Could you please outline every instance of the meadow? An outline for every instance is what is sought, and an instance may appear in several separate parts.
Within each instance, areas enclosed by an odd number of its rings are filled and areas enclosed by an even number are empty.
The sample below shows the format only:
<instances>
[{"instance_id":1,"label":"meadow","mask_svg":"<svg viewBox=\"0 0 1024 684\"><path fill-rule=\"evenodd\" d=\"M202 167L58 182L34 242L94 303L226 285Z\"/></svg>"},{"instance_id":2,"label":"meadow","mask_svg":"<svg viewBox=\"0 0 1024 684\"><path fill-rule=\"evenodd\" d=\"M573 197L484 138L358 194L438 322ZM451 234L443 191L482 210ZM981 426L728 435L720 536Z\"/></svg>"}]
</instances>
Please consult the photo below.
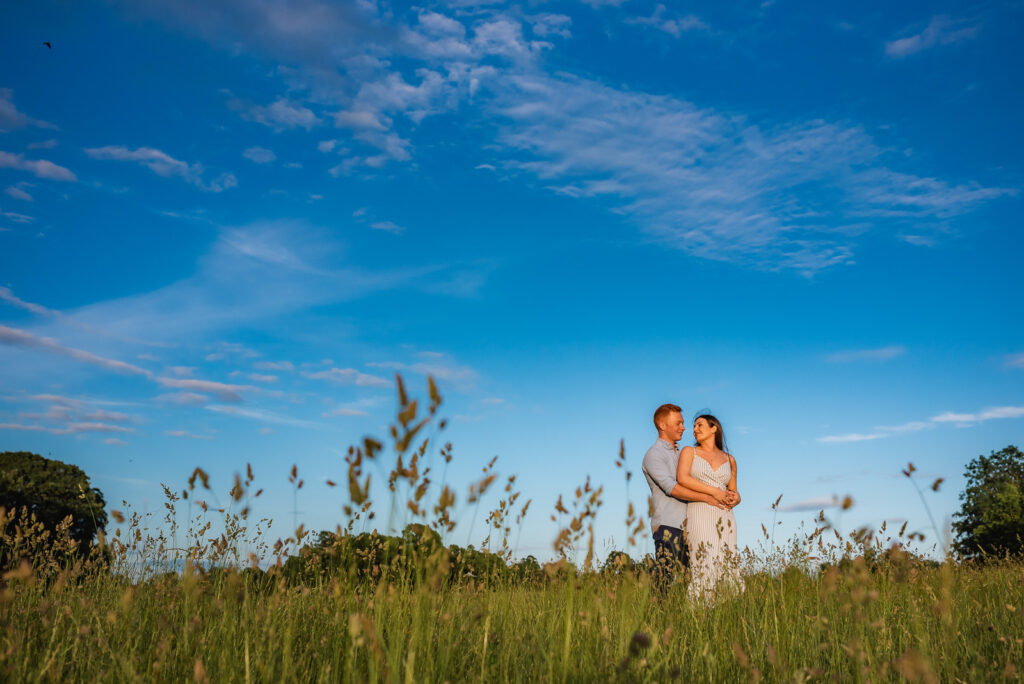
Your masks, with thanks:
<instances>
[{"instance_id":1,"label":"meadow","mask_svg":"<svg viewBox=\"0 0 1024 684\"><path fill-rule=\"evenodd\" d=\"M213 510L202 497L210 484L204 471L196 468L184 491L167 490L167 515L162 526L129 511L111 511L119 528L87 550L79 548L60 530L46 531L23 512L4 511L0 524L6 566L0 598L0 672L5 681L124 681L527 682L531 681L714 682L906 681L939 682L1019 681L1024 663L1024 567L1019 561L995 560L980 564L925 558L909 550L906 531L858 530L843 537L821 515L813 533L745 556L745 592L720 596L708 605L689 601L681 579L661 593L652 586L649 560L618 553L599 565L594 557L592 521L601 504L601 488L587 482L557 502L554 517L565 524L552 549L558 560L545 565L514 559L509 539L529 507L510 476L503 489L493 469L458 497L444 482L452 447L438 445L440 397L431 383L423 411L399 383L400 414L390 433L395 460L387 485L410 521L400 538L362 533L375 519L366 464L384 454L383 444L368 439L348 452L349 481L338 487L347 500L346 524L316 537L300 528L290 538L272 540L262 523L249 520L258 493L251 468L235 477L228 507ZM491 535L487 550L458 549L438 542L465 510L474 511L491 487L501 496L485 519ZM630 506L626 522L636 535L646 534L646 520ZM179 529L177 508L187 499L195 512ZM304 484L293 469L291 483L298 491Z\"/></svg>"}]
</instances>

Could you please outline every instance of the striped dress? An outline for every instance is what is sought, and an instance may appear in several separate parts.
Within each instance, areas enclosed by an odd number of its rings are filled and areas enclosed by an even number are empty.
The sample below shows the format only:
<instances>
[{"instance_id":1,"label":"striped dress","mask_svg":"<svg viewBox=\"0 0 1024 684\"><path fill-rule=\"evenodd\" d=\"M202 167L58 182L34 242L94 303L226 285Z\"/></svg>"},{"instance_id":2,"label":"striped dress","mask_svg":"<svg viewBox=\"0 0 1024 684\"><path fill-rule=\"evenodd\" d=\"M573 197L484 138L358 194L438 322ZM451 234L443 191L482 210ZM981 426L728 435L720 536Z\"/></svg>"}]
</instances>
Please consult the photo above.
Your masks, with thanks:
<instances>
[{"instance_id":1,"label":"striped dress","mask_svg":"<svg viewBox=\"0 0 1024 684\"><path fill-rule=\"evenodd\" d=\"M725 582L731 584L739 591L743 589L737 545L736 521L732 510L723 510L704 502L690 502L687 508L686 532L689 550L691 579L688 592L691 599L705 600L713 596L720 583ZM701 455L695 454L691 470L691 476L711 486L725 490L731 478L731 466L728 460L715 470Z\"/></svg>"}]
</instances>

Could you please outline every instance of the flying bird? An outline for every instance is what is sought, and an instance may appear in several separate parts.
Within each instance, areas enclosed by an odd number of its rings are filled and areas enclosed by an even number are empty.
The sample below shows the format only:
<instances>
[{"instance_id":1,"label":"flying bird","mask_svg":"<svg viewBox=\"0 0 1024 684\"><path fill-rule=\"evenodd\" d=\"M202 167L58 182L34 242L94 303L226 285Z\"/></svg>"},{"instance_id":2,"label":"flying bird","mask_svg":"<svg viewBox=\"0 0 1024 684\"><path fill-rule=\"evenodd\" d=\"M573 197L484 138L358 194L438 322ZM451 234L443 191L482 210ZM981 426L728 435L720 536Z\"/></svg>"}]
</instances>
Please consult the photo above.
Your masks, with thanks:
<instances>
[{"instance_id":1,"label":"flying bird","mask_svg":"<svg viewBox=\"0 0 1024 684\"><path fill-rule=\"evenodd\" d=\"M45 41L42 43L50 49L52 49L52 45L51 42L47 41Z\"/></svg>"}]
</instances>

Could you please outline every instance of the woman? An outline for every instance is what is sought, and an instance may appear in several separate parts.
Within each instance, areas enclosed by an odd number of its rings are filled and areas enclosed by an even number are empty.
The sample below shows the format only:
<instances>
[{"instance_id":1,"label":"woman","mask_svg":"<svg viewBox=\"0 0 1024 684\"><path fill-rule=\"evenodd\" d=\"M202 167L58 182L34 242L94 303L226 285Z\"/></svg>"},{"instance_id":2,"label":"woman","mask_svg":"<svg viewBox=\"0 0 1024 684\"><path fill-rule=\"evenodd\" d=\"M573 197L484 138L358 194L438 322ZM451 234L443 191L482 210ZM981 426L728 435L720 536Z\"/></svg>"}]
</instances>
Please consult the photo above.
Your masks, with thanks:
<instances>
[{"instance_id":1,"label":"woman","mask_svg":"<svg viewBox=\"0 0 1024 684\"><path fill-rule=\"evenodd\" d=\"M726 451L724 431L720 422L711 414L702 414L694 420L693 431L697 446L684 448L680 454L677 476L677 481L683 486L708 494L721 504L721 508L700 502L690 502L687 507L686 530L690 556L691 581L689 587L690 598L706 599L712 595L723 580L742 591L737 550L735 517L731 509L741 501L737 488L737 472L735 459Z\"/></svg>"}]
</instances>

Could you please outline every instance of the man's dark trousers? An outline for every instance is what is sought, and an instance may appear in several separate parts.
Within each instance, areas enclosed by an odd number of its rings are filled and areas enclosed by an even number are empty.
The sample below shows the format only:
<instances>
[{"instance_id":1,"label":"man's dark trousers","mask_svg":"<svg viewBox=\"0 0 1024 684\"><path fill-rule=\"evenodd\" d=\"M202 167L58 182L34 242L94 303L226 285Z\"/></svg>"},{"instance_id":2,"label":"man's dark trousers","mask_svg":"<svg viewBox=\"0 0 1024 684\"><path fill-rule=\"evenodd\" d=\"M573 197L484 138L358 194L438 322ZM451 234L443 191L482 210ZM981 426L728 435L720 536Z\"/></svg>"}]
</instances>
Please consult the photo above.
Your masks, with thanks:
<instances>
[{"instance_id":1,"label":"man's dark trousers","mask_svg":"<svg viewBox=\"0 0 1024 684\"><path fill-rule=\"evenodd\" d=\"M655 558L655 565L652 578L657 589L663 592L671 584L677 572L684 570L689 566L688 551L683 531L677 528L662 525L654 532Z\"/></svg>"}]
</instances>

